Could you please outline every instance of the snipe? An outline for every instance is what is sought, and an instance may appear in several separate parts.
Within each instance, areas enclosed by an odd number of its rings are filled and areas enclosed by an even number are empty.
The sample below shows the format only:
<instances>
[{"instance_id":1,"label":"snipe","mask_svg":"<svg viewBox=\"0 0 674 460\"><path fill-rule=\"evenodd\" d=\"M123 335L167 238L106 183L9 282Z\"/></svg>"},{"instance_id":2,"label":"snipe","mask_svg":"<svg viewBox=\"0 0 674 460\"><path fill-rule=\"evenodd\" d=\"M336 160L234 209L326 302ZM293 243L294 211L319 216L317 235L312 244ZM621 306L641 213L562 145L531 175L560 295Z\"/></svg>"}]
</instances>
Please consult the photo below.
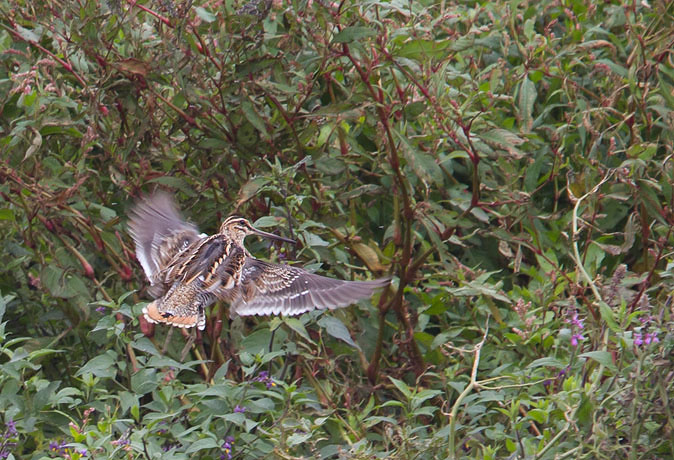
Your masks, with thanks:
<instances>
[{"instance_id":1,"label":"snipe","mask_svg":"<svg viewBox=\"0 0 674 460\"><path fill-rule=\"evenodd\" d=\"M251 256L244 246L245 236L254 235L292 243L292 240L256 229L246 219L232 216L223 221L218 233L210 236L199 232L195 226L183 220L171 197L165 193L156 193L140 200L132 211L128 227L136 245L136 255L151 283L150 294L156 299L143 309L146 320L153 323L163 323L183 328L197 327L203 330L205 326L205 309L218 299L228 302L231 315L297 315L316 309L332 309L346 306L372 295L375 289L389 285L390 278L360 282L338 280L310 273L300 268L261 261Z\"/></svg>"}]
</instances>

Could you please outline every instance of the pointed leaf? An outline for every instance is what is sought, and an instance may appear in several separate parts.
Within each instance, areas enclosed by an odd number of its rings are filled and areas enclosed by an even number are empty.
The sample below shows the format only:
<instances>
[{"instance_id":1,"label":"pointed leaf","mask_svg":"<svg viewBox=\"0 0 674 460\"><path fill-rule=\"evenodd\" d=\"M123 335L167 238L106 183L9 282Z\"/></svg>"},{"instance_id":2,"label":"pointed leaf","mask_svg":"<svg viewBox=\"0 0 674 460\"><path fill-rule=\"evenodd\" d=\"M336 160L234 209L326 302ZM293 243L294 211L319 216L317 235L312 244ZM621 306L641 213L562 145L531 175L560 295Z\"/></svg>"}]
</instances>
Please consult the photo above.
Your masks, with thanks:
<instances>
[{"instance_id":1,"label":"pointed leaf","mask_svg":"<svg viewBox=\"0 0 674 460\"><path fill-rule=\"evenodd\" d=\"M353 340L348 330L341 320L335 317L326 315L321 318L318 323L321 327L325 328L329 335L330 335L345 342L356 349L361 350L360 346L355 342Z\"/></svg>"},{"instance_id":2,"label":"pointed leaf","mask_svg":"<svg viewBox=\"0 0 674 460\"><path fill-rule=\"evenodd\" d=\"M591 351L579 355L580 358L588 358L593 360L604 366L608 369L612 371L616 371L617 369L613 361L611 353L604 351Z\"/></svg>"},{"instance_id":3,"label":"pointed leaf","mask_svg":"<svg viewBox=\"0 0 674 460\"><path fill-rule=\"evenodd\" d=\"M368 37L375 36L377 32L373 28L361 26L353 26L351 27L347 27L338 33L333 37L333 43L348 43Z\"/></svg>"},{"instance_id":4,"label":"pointed leaf","mask_svg":"<svg viewBox=\"0 0 674 460\"><path fill-rule=\"evenodd\" d=\"M519 104L520 115L522 120L522 124L521 128L522 132L530 132L533 125L533 112L534 106L537 96L535 85L527 76L520 84L518 106Z\"/></svg>"}]
</instances>

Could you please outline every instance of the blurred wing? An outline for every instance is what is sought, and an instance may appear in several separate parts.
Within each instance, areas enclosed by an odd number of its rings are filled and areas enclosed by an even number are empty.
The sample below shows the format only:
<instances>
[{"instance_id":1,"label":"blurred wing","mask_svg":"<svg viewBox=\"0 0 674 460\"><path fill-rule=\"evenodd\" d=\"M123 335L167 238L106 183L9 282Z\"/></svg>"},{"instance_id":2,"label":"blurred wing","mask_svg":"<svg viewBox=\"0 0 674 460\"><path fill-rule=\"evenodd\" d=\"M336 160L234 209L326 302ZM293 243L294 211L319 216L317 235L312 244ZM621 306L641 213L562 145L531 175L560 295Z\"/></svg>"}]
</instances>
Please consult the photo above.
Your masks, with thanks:
<instances>
[{"instance_id":1,"label":"blurred wing","mask_svg":"<svg viewBox=\"0 0 674 460\"><path fill-rule=\"evenodd\" d=\"M166 268L177 256L194 242L202 238L195 226L184 221L181 216L171 196L163 192L159 192L143 198L132 209L128 227L136 246L136 255L148 278L153 284L157 282L157 274Z\"/></svg>"},{"instance_id":2,"label":"blurred wing","mask_svg":"<svg viewBox=\"0 0 674 460\"><path fill-rule=\"evenodd\" d=\"M243 269L239 295L231 304L231 314L246 315L296 315L316 309L333 309L350 305L361 299L370 297L377 288L381 288L391 283L389 278L362 282L344 281L312 274L302 269L283 265L272 264L248 257Z\"/></svg>"}]
</instances>

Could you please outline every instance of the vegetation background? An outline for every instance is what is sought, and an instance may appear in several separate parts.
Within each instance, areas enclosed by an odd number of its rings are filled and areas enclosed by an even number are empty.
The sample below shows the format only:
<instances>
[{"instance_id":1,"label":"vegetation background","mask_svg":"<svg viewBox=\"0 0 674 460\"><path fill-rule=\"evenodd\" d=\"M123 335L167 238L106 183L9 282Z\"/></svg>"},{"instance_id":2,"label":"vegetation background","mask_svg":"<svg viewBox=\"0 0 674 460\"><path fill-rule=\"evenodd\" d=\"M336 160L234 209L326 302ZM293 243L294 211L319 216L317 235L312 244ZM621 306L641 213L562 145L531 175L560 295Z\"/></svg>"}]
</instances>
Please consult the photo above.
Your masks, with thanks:
<instances>
[{"instance_id":1,"label":"vegetation background","mask_svg":"<svg viewBox=\"0 0 674 460\"><path fill-rule=\"evenodd\" d=\"M508 1L152 0L0 0L0 44L0 314L0 458L239 459L266 458L421 459L444 458L670 458L674 455L673 266L674 3L665 0L588 2L577 0ZM292 262L344 280L393 275L392 289L348 309L286 318L227 319L226 305L216 305L194 347L183 351L186 336L139 321L146 285L125 226L132 200L157 187L172 190L190 218L204 231L213 233L224 216L235 213L300 242L292 247L251 239L251 251L263 258Z\"/></svg>"}]
</instances>

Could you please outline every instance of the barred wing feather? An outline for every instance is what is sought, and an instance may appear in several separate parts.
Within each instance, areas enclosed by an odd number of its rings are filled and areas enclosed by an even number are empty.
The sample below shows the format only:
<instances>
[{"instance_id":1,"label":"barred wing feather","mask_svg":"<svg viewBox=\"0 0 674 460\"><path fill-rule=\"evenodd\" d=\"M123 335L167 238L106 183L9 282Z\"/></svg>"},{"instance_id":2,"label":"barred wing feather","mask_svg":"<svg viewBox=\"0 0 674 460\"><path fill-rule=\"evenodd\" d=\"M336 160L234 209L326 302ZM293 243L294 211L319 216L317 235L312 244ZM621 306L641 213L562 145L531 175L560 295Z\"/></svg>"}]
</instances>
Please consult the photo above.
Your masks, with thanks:
<instances>
[{"instance_id":1,"label":"barred wing feather","mask_svg":"<svg viewBox=\"0 0 674 460\"><path fill-rule=\"evenodd\" d=\"M183 220L170 195L162 192L158 192L141 200L132 210L128 226L136 247L136 255L149 281L154 285L162 282L157 275L174 263L176 258L193 243L202 238L195 226ZM156 297L163 294L164 286L154 286L153 295Z\"/></svg>"},{"instance_id":2,"label":"barred wing feather","mask_svg":"<svg viewBox=\"0 0 674 460\"><path fill-rule=\"evenodd\" d=\"M243 270L239 295L231 304L231 313L243 316L254 315L297 315L316 309L333 309L350 305L359 300L370 297L376 289L387 286L390 282L389 278L363 282L338 280L310 273L300 268L268 263L252 258L247 258Z\"/></svg>"}]
</instances>

